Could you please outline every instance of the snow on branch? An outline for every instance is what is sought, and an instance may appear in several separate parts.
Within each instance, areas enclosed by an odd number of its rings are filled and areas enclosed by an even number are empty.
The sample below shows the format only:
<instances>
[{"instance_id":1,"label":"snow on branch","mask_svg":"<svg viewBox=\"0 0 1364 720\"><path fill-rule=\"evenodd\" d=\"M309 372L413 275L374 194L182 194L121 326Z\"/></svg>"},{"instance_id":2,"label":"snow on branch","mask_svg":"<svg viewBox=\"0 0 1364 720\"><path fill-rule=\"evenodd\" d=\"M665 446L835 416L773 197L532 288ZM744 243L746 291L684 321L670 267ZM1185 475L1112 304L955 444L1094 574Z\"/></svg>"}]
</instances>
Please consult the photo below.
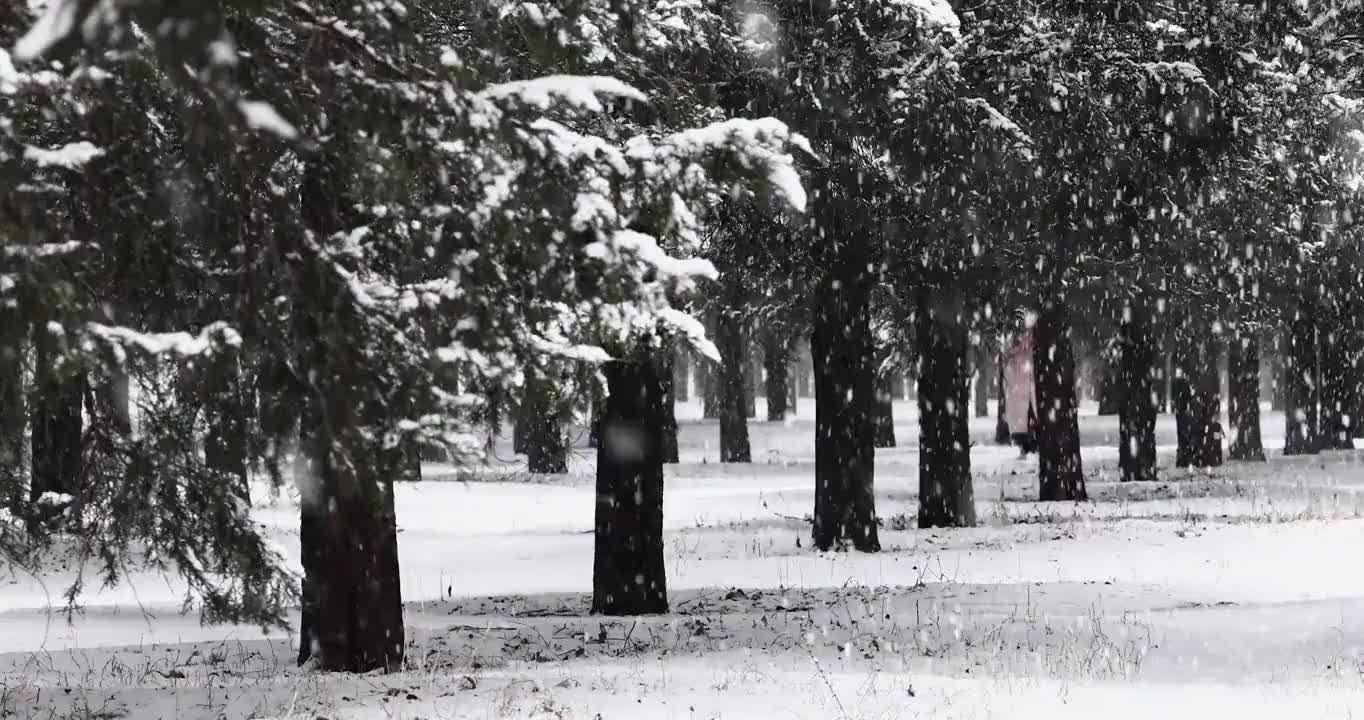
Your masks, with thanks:
<instances>
[{"instance_id":1,"label":"snow on branch","mask_svg":"<svg viewBox=\"0 0 1364 720\"><path fill-rule=\"evenodd\" d=\"M714 362L720 362L720 355L717 347L706 337L704 325L692 315L677 309L669 307L657 311L660 321L675 330L687 343L690 347Z\"/></svg>"},{"instance_id":2,"label":"snow on branch","mask_svg":"<svg viewBox=\"0 0 1364 720\"><path fill-rule=\"evenodd\" d=\"M250 129L271 133L286 141L296 140L299 136L299 132L294 125L282 117L270 103L262 101L239 100L236 105L245 123Z\"/></svg>"},{"instance_id":3,"label":"snow on branch","mask_svg":"<svg viewBox=\"0 0 1364 720\"><path fill-rule=\"evenodd\" d=\"M1143 70L1154 79L1162 82L1172 76L1179 80L1206 87L1209 87L1205 77L1199 66L1187 61L1156 61L1139 64ZM1210 86L1208 91L1212 92Z\"/></svg>"},{"instance_id":4,"label":"snow on branch","mask_svg":"<svg viewBox=\"0 0 1364 720\"><path fill-rule=\"evenodd\" d=\"M674 258L661 248L654 237L643 233L631 230L622 230L611 236L610 244L600 241L589 244L586 248L587 255L601 259L606 259L615 251L623 250L633 254L641 261L655 270L659 275L669 278L682 279L694 277L717 278L718 274L713 264L708 260L701 258Z\"/></svg>"},{"instance_id":5,"label":"snow on branch","mask_svg":"<svg viewBox=\"0 0 1364 720\"><path fill-rule=\"evenodd\" d=\"M21 80L21 77L14 65L8 52L4 49L0 47L0 95L10 95L15 93Z\"/></svg>"},{"instance_id":6,"label":"snow on branch","mask_svg":"<svg viewBox=\"0 0 1364 720\"><path fill-rule=\"evenodd\" d=\"M620 98L644 103L647 99L642 92L616 78L604 76L551 75L535 79L514 81L492 85L479 92L479 97L491 101L512 100L522 105L542 110L565 106L584 112L601 112L605 109L600 100L601 97Z\"/></svg>"},{"instance_id":7,"label":"snow on branch","mask_svg":"<svg viewBox=\"0 0 1364 720\"><path fill-rule=\"evenodd\" d=\"M81 141L50 149L45 149L32 146L26 146L23 155L24 159L35 163L40 167L59 167L70 170L78 170L92 160L105 154L104 150L99 148L87 141Z\"/></svg>"},{"instance_id":8,"label":"snow on branch","mask_svg":"<svg viewBox=\"0 0 1364 720\"><path fill-rule=\"evenodd\" d=\"M981 122L984 127L1002 133L1023 147L1018 149L1026 157L1031 157L1031 148L1034 143L1033 139L1016 123L993 107L989 102L982 98L967 98L962 101L966 107L972 110L979 111L983 116Z\"/></svg>"},{"instance_id":9,"label":"snow on branch","mask_svg":"<svg viewBox=\"0 0 1364 720\"><path fill-rule=\"evenodd\" d=\"M184 332L156 333L145 333L120 326L111 326L91 322L86 324L87 331L94 336L121 348L132 347L152 355L174 354L181 357L192 357L211 353L220 346L235 347L240 346L242 339L238 333L224 322L216 322L209 325L197 335Z\"/></svg>"},{"instance_id":10,"label":"snow on branch","mask_svg":"<svg viewBox=\"0 0 1364 720\"><path fill-rule=\"evenodd\" d=\"M68 254L76 251L85 246L81 241L67 241L58 243L24 244L10 244L0 247L0 256L11 258L36 259Z\"/></svg>"},{"instance_id":11,"label":"snow on branch","mask_svg":"<svg viewBox=\"0 0 1364 720\"><path fill-rule=\"evenodd\" d=\"M813 157L814 153L807 140L780 121L770 117L759 119L734 119L716 122L704 127L685 130L665 136L656 142L645 136L634 137L626 145L626 157L644 164L646 173L651 179L668 183L684 182L684 175L695 171L695 166L715 154L727 155L742 168L758 172L793 209L803 212L808 200L788 147L793 146Z\"/></svg>"},{"instance_id":12,"label":"snow on branch","mask_svg":"<svg viewBox=\"0 0 1364 720\"><path fill-rule=\"evenodd\" d=\"M80 0L53 0L48 3L45 11L38 20L16 43L13 53L14 57L21 61L30 61L38 58L64 39L74 30L81 15L82 8Z\"/></svg>"},{"instance_id":13,"label":"snow on branch","mask_svg":"<svg viewBox=\"0 0 1364 720\"><path fill-rule=\"evenodd\" d=\"M892 0L889 4L897 8L914 13L918 21L929 28L943 33L953 37L960 37L960 21L948 0Z\"/></svg>"}]
</instances>

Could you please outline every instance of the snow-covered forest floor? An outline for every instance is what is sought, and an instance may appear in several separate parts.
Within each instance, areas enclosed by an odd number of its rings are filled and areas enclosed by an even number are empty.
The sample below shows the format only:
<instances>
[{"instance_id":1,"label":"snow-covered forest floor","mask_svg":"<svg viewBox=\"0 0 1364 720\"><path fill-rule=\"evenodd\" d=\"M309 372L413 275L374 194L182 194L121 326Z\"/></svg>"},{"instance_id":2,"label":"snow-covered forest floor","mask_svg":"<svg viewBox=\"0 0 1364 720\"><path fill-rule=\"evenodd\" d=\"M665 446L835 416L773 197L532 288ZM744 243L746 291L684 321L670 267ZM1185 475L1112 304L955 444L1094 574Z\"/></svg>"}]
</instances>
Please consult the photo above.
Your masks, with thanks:
<instances>
[{"instance_id":1,"label":"snow-covered forest floor","mask_svg":"<svg viewBox=\"0 0 1364 720\"><path fill-rule=\"evenodd\" d=\"M425 467L428 482L397 489L403 593L407 601L409 670L396 675L336 676L295 668L291 636L247 627L201 627L193 614L181 616L182 588L135 569L120 587L86 592L83 610L69 624L58 608L75 571L56 568L42 578L7 574L0 587L0 717L171 718L762 718L1341 718L1364 716L1364 575L1355 568L1364 541L1364 457L1360 451L1282 458L1283 417L1269 412L1263 420L1269 463L1231 463L1210 473L1173 470L1173 417L1159 418L1162 481L1143 485L1116 484L1116 418L1081 415L1084 461L1092 503L1036 503L1036 460L992 443L993 420L975 420L972 457L979 528L943 531L916 530L917 432L913 404L896 403L898 448L878 451L876 473L882 554L817 554L809 549L807 516L813 505L813 404L802 399L798 421L752 424L753 465L719 466L715 423L698 421L695 405L680 405L682 464L669 468L665 501L671 616L612 621L587 615L592 566L593 454L578 443L569 476L530 478L513 463L499 463L459 483L452 468ZM285 496L258 499L256 512L290 557L297 561L297 506Z\"/></svg>"}]
</instances>

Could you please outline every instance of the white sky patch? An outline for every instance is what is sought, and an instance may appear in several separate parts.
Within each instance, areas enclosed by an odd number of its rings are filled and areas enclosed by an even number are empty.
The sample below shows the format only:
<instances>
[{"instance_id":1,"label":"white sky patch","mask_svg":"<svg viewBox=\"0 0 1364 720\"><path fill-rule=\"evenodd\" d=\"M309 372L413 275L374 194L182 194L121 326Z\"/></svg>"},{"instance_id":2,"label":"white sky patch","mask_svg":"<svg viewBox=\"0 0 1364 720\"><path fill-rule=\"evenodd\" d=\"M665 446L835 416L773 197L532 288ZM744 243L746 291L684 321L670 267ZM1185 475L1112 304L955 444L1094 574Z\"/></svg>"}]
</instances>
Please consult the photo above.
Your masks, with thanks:
<instances>
[{"instance_id":1,"label":"white sky patch","mask_svg":"<svg viewBox=\"0 0 1364 720\"><path fill-rule=\"evenodd\" d=\"M106 152L87 141L80 141L49 150L32 146L26 146L24 153L24 159L35 163L40 167L59 167L71 170L77 170L94 159L103 155Z\"/></svg>"},{"instance_id":2,"label":"white sky patch","mask_svg":"<svg viewBox=\"0 0 1364 720\"><path fill-rule=\"evenodd\" d=\"M300 135L295 126L280 115L271 104L261 101L241 100L236 104L249 128L271 133L285 140L294 140Z\"/></svg>"}]
</instances>

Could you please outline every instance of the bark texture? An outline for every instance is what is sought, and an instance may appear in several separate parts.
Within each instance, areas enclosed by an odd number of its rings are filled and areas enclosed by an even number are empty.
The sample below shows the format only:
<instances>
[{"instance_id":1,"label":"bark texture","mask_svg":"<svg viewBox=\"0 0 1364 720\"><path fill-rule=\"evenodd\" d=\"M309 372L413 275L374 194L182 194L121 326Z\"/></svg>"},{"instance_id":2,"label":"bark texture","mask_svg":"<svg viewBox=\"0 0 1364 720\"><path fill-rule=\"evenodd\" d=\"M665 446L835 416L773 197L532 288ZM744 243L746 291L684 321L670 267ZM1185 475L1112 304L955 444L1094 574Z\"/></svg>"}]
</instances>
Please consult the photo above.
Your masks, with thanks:
<instances>
[{"instance_id":1,"label":"bark texture","mask_svg":"<svg viewBox=\"0 0 1364 720\"><path fill-rule=\"evenodd\" d=\"M1258 341L1253 334L1239 332L1228 345L1228 397L1230 430L1231 434L1228 453L1231 460L1262 461L1266 459L1262 443L1260 421L1260 370Z\"/></svg>"},{"instance_id":2,"label":"bark texture","mask_svg":"<svg viewBox=\"0 0 1364 720\"><path fill-rule=\"evenodd\" d=\"M1088 499L1081 463L1077 405L1075 386L1075 366L1067 308L1059 302L1052 302L1042 309L1035 327L1034 366L1037 403L1037 442L1039 459L1040 495L1041 501L1071 501Z\"/></svg>"},{"instance_id":3,"label":"bark texture","mask_svg":"<svg viewBox=\"0 0 1364 720\"><path fill-rule=\"evenodd\" d=\"M970 379L968 371L966 333L956 322L941 320L921 297L915 321L915 331L921 359L918 387L918 405L920 422L918 527L972 527L976 520L970 465L970 448L968 410Z\"/></svg>"},{"instance_id":4,"label":"bark texture","mask_svg":"<svg viewBox=\"0 0 1364 720\"><path fill-rule=\"evenodd\" d=\"M1218 347L1215 341L1203 334L1195 331L1181 343L1177 356L1178 366L1176 374L1176 406L1179 447L1177 451L1176 463L1178 467L1214 467L1222 465L1222 429L1220 423L1220 380L1218 370Z\"/></svg>"},{"instance_id":5,"label":"bark texture","mask_svg":"<svg viewBox=\"0 0 1364 720\"><path fill-rule=\"evenodd\" d=\"M875 403L874 349L870 326L870 297L873 280L868 271L868 249L865 237L844 232L834 244L834 262L817 286L813 306L812 352L814 363L816 415L815 461L816 487L813 532L814 545L822 551L849 543L857 550L871 552L880 550L874 502L874 431L873 410ZM839 226L825 223L831 229Z\"/></svg>"},{"instance_id":6,"label":"bark texture","mask_svg":"<svg viewBox=\"0 0 1364 720\"><path fill-rule=\"evenodd\" d=\"M720 459L722 463L751 463L751 451L748 434L747 420L748 416L745 388L745 373L746 359L742 324L737 309L728 309L719 314L717 340L721 357L721 376L719 422Z\"/></svg>"},{"instance_id":7,"label":"bark texture","mask_svg":"<svg viewBox=\"0 0 1364 720\"><path fill-rule=\"evenodd\" d=\"M663 463L660 451L659 371L652 356L642 352L629 360L608 362L603 369L610 390L602 414L602 444L597 457L592 613L611 616L667 613L668 608L663 538Z\"/></svg>"},{"instance_id":8,"label":"bark texture","mask_svg":"<svg viewBox=\"0 0 1364 720\"><path fill-rule=\"evenodd\" d=\"M790 362L790 349L787 340L776 332L769 332L764 337L763 358L765 377L765 393L767 405L767 421L783 421L787 416L789 394L788 369Z\"/></svg>"},{"instance_id":9,"label":"bark texture","mask_svg":"<svg viewBox=\"0 0 1364 720\"><path fill-rule=\"evenodd\" d=\"M1317 357L1317 330L1311 309L1305 307L1298 310L1290 324L1288 348L1284 358L1282 383L1284 387L1286 426L1284 455L1316 454L1319 450L1317 403L1319 395L1319 379Z\"/></svg>"},{"instance_id":10,"label":"bark texture","mask_svg":"<svg viewBox=\"0 0 1364 720\"><path fill-rule=\"evenodd\" d=\"M892 374L877 375L875 387L874 428L874 448L896 448L896 440L893 415L894 379Z\"/></svg>"},{"instance_id":11,"label":"bark texture","mask_svg":"<svg viewBox=\"0 0 1364 720\"><path fill-rule=\"evenodd\" d=\"M1118 381L1121 387L1120 400L1119 466L1122 481L1152 481L1156 479L1156 443L1155 432L1158 399L1155 394L1156 372L1156 355L1148 316L1145 307L1131 307L1127 321L1122 325L1121 344L1121 356Z\"/></svg>"}]
</instances>

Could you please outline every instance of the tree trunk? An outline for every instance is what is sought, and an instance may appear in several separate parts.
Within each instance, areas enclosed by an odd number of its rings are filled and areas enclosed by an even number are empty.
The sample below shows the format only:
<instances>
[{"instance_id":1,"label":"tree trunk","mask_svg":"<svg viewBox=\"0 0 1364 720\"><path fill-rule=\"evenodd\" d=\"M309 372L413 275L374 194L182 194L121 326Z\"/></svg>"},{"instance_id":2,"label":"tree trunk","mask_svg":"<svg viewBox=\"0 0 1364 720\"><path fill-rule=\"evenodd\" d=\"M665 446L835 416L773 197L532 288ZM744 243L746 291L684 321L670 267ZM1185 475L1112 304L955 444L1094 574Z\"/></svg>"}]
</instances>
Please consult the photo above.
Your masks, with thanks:
<instances>
[{"instance_id":1,"label":"tree trunk","mask_svg":"<svg viewBox=\"0 0 1364 720\"><path fill-rule=\"evenodd\" d=\"M1170 359L1166 353L1157 352L1157 358L1155 368L1154 390L1157 398L1157 414L1163 414L1170 412L1172 374L1170 370Z\"/></svg>"},{"instance_id":2,"label":"tree trunk","mask_svg":"<svg viewBox=\"0 0 1364 720\"><path fill-rule=\"evenodd\" d=\"M1037 442L1039 459L1040 497L1041 501L1086 500L1087 496L1080 455L1077 403L1075 388L1075 367L1067 309L1063 304L1051 302L1040 313L1035 330L1034 358L1037 416Z\"/></svg>"},{"instance_id":3,"label":"tree trunk","mask_svg":"<svg viewBox=\"0 0 1364 720\"><path fill-rule=\"evenodd\" d=\"M640 352L631 360L607 362L603 369L610 390L603 412L602 446L597 458L592 613L616 616L664 613L668 612L663 537L663 507L664 477L659 445L660 428L658 406L659 371L648 352Z\"/></svg>"},{"instance_id":4,"label":"tree trunk","mask_svg":"<svg viewBox=\"0 0 1364 720\"><path fill-rule=\"evenodd\" d=\"M794 418L798 412L798 396L797 385L798 367L796 363L790 362L786 367L784 371L787 379L786 384L787 391L785 396L787 404L785 409L787 414Z\"/></svg>"},{"instance_id":5,"label":"tree trunk","mask_svg":"<svg viewBox=\"0 0 1364 720\"><path fill-rule=\"evenodd\" d=\"M0 345L0 501L15 516L19 516L25 506L23 499L24 475L22 469L24 458L23 448L25 427L27 423L23 365L23 346L16 341L9 345Z\"/></svg>"},{"instance_id":6,"label":"tree trunk","mask_svg":"<svg viewBox=\"0 0 1364 720\"><path fill-rule=\"evenodd\" d=\"M1286 381L1286 371L1285 352L1281 342L1275 341L1278 345L1272 358L1270 372L1271 376L1270 387L1271 411L1284 412L1286 408L1288 385Z\"/></svg>"},{"instance_id":7,"label":"tree trunk","mask_svg":"<svg viewBox=\"0 0 1364 720\"><path fill-rule=\"evenodd\" d=\"M561 424L554 401L549 392L544 389L527 390L527 397L518 416L518 425L521 429L522 441L527 459L528 472L538 474L562 474L567 472L567 449Z\"/></svg>"},{"instance_id":8,"label":"tree trunk","mask_svg":"<svg viewBox=\"0 0 1364 720\"><path fill-rule=\"evenodd\" d=\"M744 417L750 419L756 419L756 396L761 385L758 381L758 377L761 373L760 366L750 351L750 345L747 341L745 323L740 324L741 339L740 343L743 350L742 363L743 394L744 404Z\"/></svg>"},{"instance_id":9,"label":"tree trunk","mask_svg":"<svg viewBox=\"0 0 1364 720\"><path fill-rule=\"evenodd\" d=\"M203 391L203 402L207 431L204 441L205 464L211 470L221 473L224 479L240 489L240 496L249 502L248 443L252 403L248 401L238 362L234 359L225 359L204 368L200 379Z\"/></svg>"},{"instance_id":10,"label":"tree trunk","mask_svg":"<svg viewBox=\"0 0 1364 720\"><path fill-rule=\"evenodd\" d=\"M401 461L400 452L373 448L362 457L352 454L348 461L336 462L339 444L321 427L305 440L313 481L305 486L301 499L301 543L304 574L299 664L313 658L324 671L363 673L378 669L390 672L401 669L405 646L392 483L387 480ZM389 462L375 462L379 458L388 458Z\"/></svg>"},{"instance_id":11,"label":"tree trunk","mask_svg":"<svg viewBox=\"0 0 1364 720\"><path fill-rule=\"evenodd\" d=\"M952 319L943 319L931 310L926 299L921 296L915 319L915 334L919 347L921 362L918 386L918 403L920 431L919 456L919 527L970 527L976 523L970 463L969 421L967 415L968 397L971 380L967 370L967 351L966 332ZM986 377L984 364L978 364L978 377Z\"/></svg>"},{"instance_id":12,"label":"tree trunk","mask_svg":"<svg viewBox=\"0 0 1364 720\"><path fill-rule=\"evenodd\" d=\"M677 464L679 460L678 427L676 418L675 373L675 356L671 350L664 350L660 356L659 388L654 396L658 403L655 408L660 426L660 457L664 464Z\"/></svg>"},{"instance_id":13,"label":"tree trunk","mask_svg":"<svg viewBox=\"0 0 1364 720\"><path fill-rule=\"evenodd\" d=\"M785 419L788 407L788 368L790 361L790 351L789 344L785 338L773 331L764 335L765 392L767 404L767 421L781 421Z\"/></svg>"},{"instance_id":14,"label":"tree trunk","mask_svg":"<svg viewBox=\"0 0 1364 720\"><path fill-rule=\"evenodd\" d=\"M1156 370L1156 354L1146 308L1135 305L1129 308L1127 320L1122 324L1121 355L1118 380L1121 390L1115 393L1121 397L1119 448L1119 463L1122 481L1156 481L1156 445L1155 430L1157 415L1157 398L1155 394Z\"/></svg>"},{"instance_id":15,"label":"tree trunk","mask_svg":"<svg viewBox=\"0 0 1364 720\"><path fill-rule=\"evenodd\" d=\"M1260 416L1260 375L1258 342L1254 335L1240 330L1228 345L1228 375L1229 379L1228 400L1232 438L1229 444L1229 458L1233 460L1256 461L1266 461L1261 439Z\"/></svg>"},{"instance_id":16,"label":"tree trunk","mask_svg":"<svg viewBox=\"0 0 1364 720\"><path fill-rule=\"evenodd\" d=\"M825 551L850 541L855 549L871 553L880 549L874 501L874 430L872 412L875 401L875 374L870 319L870 293L873 280L868 273L866 238L850 236L841 242L834 265L819 282L813 306L814 322L811 345L814 364L816 415L815 461L816 489L813 529L814 546Z\"/></svg>"},{"instance_id":17,"label":"tree trunk","mask_svg":"<svg viewBox=\"0 0 1364 720\"><path fill-rule=\"evenodd\" d=\"M1012 441L1006 419L1006 394L1004 384L1004 363L996 357L996 380L997 396L995 438L996 444L1007 445Z\"/></svg>"},{"instance_id":18,"label":"tree trunk","mask_svg":"<svg viewBox=\"0 0 1364 720\"><path fill-rule=\"evenodd\" d=\"M1352 312L1347 302L1330 319L1330 329L1319 333L1320 345L1321 399L1320 422L1320 444L1323 449L1353 449L1354 430L1352 424L1355 408L1353 368L1352 357L1355 343L1351 333Z\"/></svg>"},{"instance_id":19,"label":"tree trunk","mask_svg":"<svg viewBox=\"0 0 1364 720\"><path fill-rule=\"evenodd\" d=\"M1200 336L1186 338L1181 344L1178 358L1177 422L1182 450L1177 450L1177 467L1216 467L1222 464L1222 431L1220 423L1220 384L1217 347L1213 340Z\"/></svg>"},{"instance_id":20,"label":"tree trunk","mask_svg":"<svg viewBox=\"0 0 1364 720\"><path fill-rule=\"evenodd\" d=\"M690 385L691 377L691 362L690 351L683 348L679 348L674 351L672 380L673 392L673 403L680 402L686 403L690 400L691 389Z\"/></svg>"},{"instance_id":21,"label":"tree trunk","mask_svg":"<svg viewBox=\"0 0 1364 720\"><path fill-rule=\"evenodd\" d=\"M39 351L36 366L37 399L32 409L31 430L31 459L32 467L29 496L33 511L27 519L30 533L39 534L59 507L38 503L45 493L76 495L83 473L83 401L87 391L87 382L84 370L55 377L51 352L45 350L43 341L38 343Z\"/></svg>"},{"instance_id":22,"label":"tree trunk","mask_svg":"<svg viewBox=\"0 0 1364 720\"><path fill-rule=\"evenodd\" d=\"M708 359L699 359L698 364L698 371L702 397L703 411L703 419L719 419L721 410L721 372L718 364Z\"/></svg>"},{"instance_id":23,"label":"tree trunk","mask_svg":"<svg viewBox=\"0 0 1364 720\"><path fill-rule=\"evenodd\" d=\"M535 408L518 408L512 419L512 442L514 454L528 454L529 450L527 425L534 421L528 416L536 412Z\"/></svg>"},{"instance_id":24,"label":"tree trunk","mask_svg":"<svg viewBox=\"0 0 1364 720\"><path fill-rule=\"evenodd\" d=\"M1317 406L1319 389L1318 378L1316 328L1312 311L1305 307L1296 312L1289 329L1289 346L1284 358L1282 383L1285 389L1285 413L1286 427L1284 455L1314 454L1319 451Z\"/></svg>"},{"instance_id":25,"label":"tree trunk","mask_svg":"<svg viewBox=\"0 0 1364 720\"><path fill-rule=\"evenodd\" d=\"M354 317L336 311L329 299L342 291L330 272L303 273L300 296L314 301L296 314L297 332L307 341L297 344L299 375L308 378L310 398L300 450L310 465L301 484L300 513L301 562L304 574L299 662L315 659L322 670L363 673L375 670L395 671L402 668L405 647L393 483L407 461L402 446L388 448L367 429L393 422L386 407L356 398L351 390L368 386L362 350L350 340L358 330ZM300 194L301 211L311 231L326 237L346 227L337 210L346 206L344 181L330 168L326 157L305 166ZM499 420L497 403L492 402L486 419L495 438Z\"/></svg>"},{"instance_id":26,"label":"tree trunk","mask_svg":"<svg viewBox=\"0 0 1364 720\"><path fill-rule=\"evenodd\" d=\"M719 430L721 463L751 463L751 452L748 434L745 389L745 368L747 364L744 349L741 319L737 316L737 308L732 307L719 314L717 340L721 357L720 417Z\"/></svg>"},{"instance_id":27,"label":"tree trunk","mask_svg":"<svg viewBox=\"0 0 1364 720\"><path fill-rule=\"evenodd\" d=\"M1123 392L1125 388L1121 377L1122 369L1113 367L1103 356L1096 361L1100 364L1097 375L1097 389L1098 415L1103 416L1121 415L1124 404Z\"/></svg>"},{"instance_id":28,"label":"tree trunk","mask_svg":"<svg viewBox=\"0 0 1364 720\"><path fill-rule=\"evenodd\" d=\"M896 448L896 440L893 415L894 381L893 374L881 374L876 377L875 386L874 421L874 431L873 444L875 448Z\"/></svg>"},{"instance_id":29,"label":"tree trunk","mask_svg":"<svg viewBox=\"0 0 1364 720\"><path fill-rule=\"evenodd\" d=\"M598 399L593 401L590 413L590 417L588 431L588 447L593 448L600 448L601 430L601 419L603 400Z\"/></svg>"},{"instance_id":30,"label":"tree trunk","mask_svg":"<svg viewBox=\"0 0 1364 720\"><path fill-rule=\"evenodd\" d=\"M991 379L990 354L983 345L976 345L974 351L974 417L979 418L985 418L989 417L988 398Z\"/></svg>"},{"instance_id":31,"label":"tree trunk","mask_svg":"<svg viewBox=\"0 0 1364 720\"><path fill-rule=\"evenodd\" d=\"M796 392L794 397L811 398L813 394L812 380L813 376L813 366L812 351L807 342L796 354Z\"/></svg>"}]
</instances>

